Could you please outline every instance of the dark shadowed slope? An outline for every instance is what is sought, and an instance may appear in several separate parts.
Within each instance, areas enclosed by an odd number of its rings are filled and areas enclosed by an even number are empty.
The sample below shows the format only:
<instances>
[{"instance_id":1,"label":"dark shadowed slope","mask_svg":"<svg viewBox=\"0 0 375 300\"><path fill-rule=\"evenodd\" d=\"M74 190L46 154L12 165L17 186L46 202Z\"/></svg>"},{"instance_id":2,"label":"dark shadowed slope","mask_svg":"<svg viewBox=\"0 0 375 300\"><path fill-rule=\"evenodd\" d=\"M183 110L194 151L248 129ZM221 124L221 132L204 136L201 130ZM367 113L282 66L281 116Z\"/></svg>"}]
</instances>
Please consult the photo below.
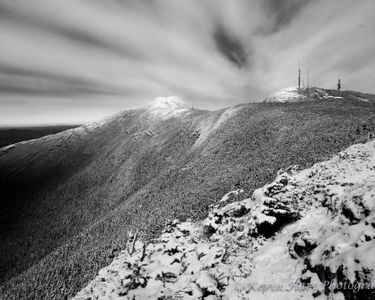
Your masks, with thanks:
<instances>
[{"instance_id":1,"label":"dark shadowed slope","mask_svg":"<svg viewBox=\"0 0 375 300\"><path fill-rule=\"evenodd\" d=\"M0 292L6 297L61 298L72 295L91 279L99 268L109 263L114 254L123 247L129 230L138 228L146 238L158 234L166 218L204 218L208 205L230 190L242 188L249 192L271 180L277 170L297 163L304 167L324 159L353 143L365 140L369 132L375 132L375 107L374 96L346 92L342 97L292 103L272 103L246 104L214 112L186 109L181 104L128 111L117 115L102 123L71 130L52 136L3 148L0 154L0 188L3 192L1 203L1 278L4 283Z\"/></svg>"}]
</instances>

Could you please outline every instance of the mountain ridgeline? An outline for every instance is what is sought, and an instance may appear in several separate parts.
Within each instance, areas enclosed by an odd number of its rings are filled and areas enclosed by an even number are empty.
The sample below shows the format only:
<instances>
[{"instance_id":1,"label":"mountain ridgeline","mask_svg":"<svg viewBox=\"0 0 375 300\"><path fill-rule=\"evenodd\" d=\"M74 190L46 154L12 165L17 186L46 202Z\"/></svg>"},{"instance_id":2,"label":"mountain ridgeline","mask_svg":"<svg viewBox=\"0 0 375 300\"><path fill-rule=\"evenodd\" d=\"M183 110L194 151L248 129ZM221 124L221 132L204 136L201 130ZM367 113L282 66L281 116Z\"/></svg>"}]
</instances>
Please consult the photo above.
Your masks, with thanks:
<instances>
[{"instance_id":1,"label":"mountain ridgeline","mask_svg":"<svg viewBox=\"0 0 375 300\"><path fill-rule=\"evenodd\" d=\"M144 240L158 236L167 219L201 219L205 217L209 206L231 190L241 188L250 195L254 189L271 181L278 170L295 164L306 167L325 159L354 143L366 141L368 135L375 131L375 96L356 92L316 89L317 93L305 94L301 101L277 101L277 97L262 103L250 103L216 111L210 111L188 108L178 97L158 98L147 107L123 112L102 121L41 138L12 145L0 149L0 188L2 192L0 212L1 235L0 254L0 294L5 298L58 298L71 297L91 280L99 269L108 264L125 245L130 230L137 231Z\"/></svg>"}]
</instances>

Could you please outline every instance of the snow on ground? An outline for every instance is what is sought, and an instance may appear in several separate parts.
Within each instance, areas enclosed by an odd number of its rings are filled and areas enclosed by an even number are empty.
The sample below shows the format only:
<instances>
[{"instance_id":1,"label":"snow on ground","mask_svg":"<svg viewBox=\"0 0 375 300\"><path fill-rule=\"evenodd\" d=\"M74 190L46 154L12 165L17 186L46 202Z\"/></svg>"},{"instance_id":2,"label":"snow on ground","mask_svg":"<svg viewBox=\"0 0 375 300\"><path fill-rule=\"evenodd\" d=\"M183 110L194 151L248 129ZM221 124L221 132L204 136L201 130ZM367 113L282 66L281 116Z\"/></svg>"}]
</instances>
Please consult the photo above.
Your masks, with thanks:
<instances>
[{"instance_id":1,"label":"snow on ground","mask_svg":"<svg viewBox=\"0 0 375 300\"><path fill-rule=\"evenodd\" d=\"M158 97L153 100L149 105L149 108L154 108L167 109L186 108L187 106L185 102L179 98L175 96L171 96L167 97Z\"/></svg>"},{"instance_id":2,"label":"snow on ground","mask_svg":"<svg viewBox=\"0 0 375 300\"><path fill-rule=\"evenodd\" d=\"M325 90L319 88L313 87L308 88L304 87L298 89L298 87L287 87L289 88L284 88L279 91L274 93L265 99L264 102L278 102L282 103L287 102L295 102L311 100L328 99L342 99L342 97L329 96Z\"/></svg>"},{"instance_id":3,"label":"snow on ground","mask_svg":"<svg viewBox=\"0 0 375 300\"><path fill-rule=\"evenodd\" d=\"M284 88L279 91L274 93L268 97L266 98L264 102L291 102L304 100L307 97L299 92L301 91L296 87L286 87L288 88Z\"/></svg>"},{"instance_id":4,"label":"snow on ground","mask_svg":"<svg viewBox=\"0 0 375 300\"><path fill-rule=\"evenodd\" d=\"M163 234L157 239L146 244L132 236L126 249L108 266L102 269L94 280L76 295L75 299L276 299L373 299L375 279L375 144L373 140L365 144L354 145L325 162L319 163L308 169L299 172L296 166L279 172L275 181L254 191L253 197L232 203L233 196L238 197L243 191L232 191L212 206L206 219L200 222L174 220L166 224Z\"/></svg>"},{"instance_id":5,"label":"snow on ground","mask_svg":"<svg viewBox=\"0 0 375 300\"><path fill-rule=\"evenodd\" d=\"M184 101L179 98L175 96L171 96L167 97L156 97L153 101L149 103L146 109L147 114L160 118L165 119L172 117L176 117L182 113L190 110L188 106Z\"/></svg>"},{"instance_id":6,"label":"snow on ground","mask_svg":"<svg viewBox=\"0 0 375 300\"><path fill-rule=\"evenodd\" d=\"M211 133L218 129L222 126L224 126L225 122L236 115L239 110L240 112L241 108L237 106L238 107L231 107L225 110L220 116L217 120L208 119L206 118L201 121L198 127L198 130L200 134L194 145L194 147L198 147L208 138Z\"/></svg>"}]
</instances>

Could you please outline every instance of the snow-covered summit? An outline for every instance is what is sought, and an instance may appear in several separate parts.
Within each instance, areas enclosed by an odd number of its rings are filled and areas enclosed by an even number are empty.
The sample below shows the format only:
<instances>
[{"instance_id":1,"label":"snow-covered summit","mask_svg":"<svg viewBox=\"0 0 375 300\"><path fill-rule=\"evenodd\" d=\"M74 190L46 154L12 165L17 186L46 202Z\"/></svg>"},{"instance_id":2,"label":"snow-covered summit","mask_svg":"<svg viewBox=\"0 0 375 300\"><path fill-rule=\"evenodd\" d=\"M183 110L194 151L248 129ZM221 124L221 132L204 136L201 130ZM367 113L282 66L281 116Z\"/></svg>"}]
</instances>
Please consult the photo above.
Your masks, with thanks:
<instances>
[{"instance_id":1,"label":"snow-covered summit","mask_svg":"<svg viewBox=\"0 0 375 300\"><path fill-rule=\"evenodd\" d=\"M177 109L186 108L188 107L186 103L181 99L179 97L173 96L170 96L166 97L159 97L155 98L152 102L149 103L148 108L157 109Z\"/></svg>"},{"instance_id":2,"label":"snow-covered summit","mask_svg":"<svg viewBox=\"0 0 375 300\"><path fill-rule=\"evenodd\" d=\"M289 87L279 90L279 91L272 94L268 97L266 98L264 102L291 102L303 100L306 96L302 94L298 88L296 87Z\"/></svg>"},{"instance_id":3,"label":"snow-covered summit","mask_svg":"<svg viewBox=\"0 0 375 300\"><path fill-rule=\"evenodd\" d=\"M297 102L311 100L321 100L335 98L343 98L341 97L336 97L328 95L327 90L315 87L306 88L306 87L301 88L295 87L290 87L284 88L272 94L265 99L264 102L278 102L282 103L287 102Z\"/></svg>"},{"instance_id":4,"label":"snow-covered summit","mask_svg":"<svg viewBox=\"0 0 375 300\"><path fill-rule=\"evenodd\" d=\"M180 114L189 110L188 106L183 100L178 97L174 96L170 96L168 97L159 97L155 98L152 102L150 102L146 108L147 113L155 117L163 118L163 119L179 115Z\"/></svg>"}]
</instances>

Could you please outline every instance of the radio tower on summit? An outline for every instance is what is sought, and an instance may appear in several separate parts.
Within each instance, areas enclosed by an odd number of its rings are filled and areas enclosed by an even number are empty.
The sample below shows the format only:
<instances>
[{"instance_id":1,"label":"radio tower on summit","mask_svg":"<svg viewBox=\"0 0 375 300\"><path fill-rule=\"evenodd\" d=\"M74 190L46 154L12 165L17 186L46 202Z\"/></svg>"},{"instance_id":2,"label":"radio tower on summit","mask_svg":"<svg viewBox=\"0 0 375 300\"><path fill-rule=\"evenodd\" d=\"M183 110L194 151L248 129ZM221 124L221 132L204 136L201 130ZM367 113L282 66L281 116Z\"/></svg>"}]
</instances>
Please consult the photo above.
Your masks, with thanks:
<instances>
[{"instance_id":1,"label":"radio tower on summit","mask_svg":"<svg viewBox=\"0 0 375 300\"><path fill-rule=\"evenodd\" d=\"M341 91L341 82L340 73L339 76L337 86L337 90L340 91Z\"/></svg>"},{"instance_id":2,"label":"radio tower on summit","mask_svg":"<svg viewBox=\"0 0 375 300\"><path fill-rule=\"evenodd\" d=\"M298 77L298 90L300 90L301 86L301 71L300 64L299 62Z\"/></svg>"}]
</instances>

